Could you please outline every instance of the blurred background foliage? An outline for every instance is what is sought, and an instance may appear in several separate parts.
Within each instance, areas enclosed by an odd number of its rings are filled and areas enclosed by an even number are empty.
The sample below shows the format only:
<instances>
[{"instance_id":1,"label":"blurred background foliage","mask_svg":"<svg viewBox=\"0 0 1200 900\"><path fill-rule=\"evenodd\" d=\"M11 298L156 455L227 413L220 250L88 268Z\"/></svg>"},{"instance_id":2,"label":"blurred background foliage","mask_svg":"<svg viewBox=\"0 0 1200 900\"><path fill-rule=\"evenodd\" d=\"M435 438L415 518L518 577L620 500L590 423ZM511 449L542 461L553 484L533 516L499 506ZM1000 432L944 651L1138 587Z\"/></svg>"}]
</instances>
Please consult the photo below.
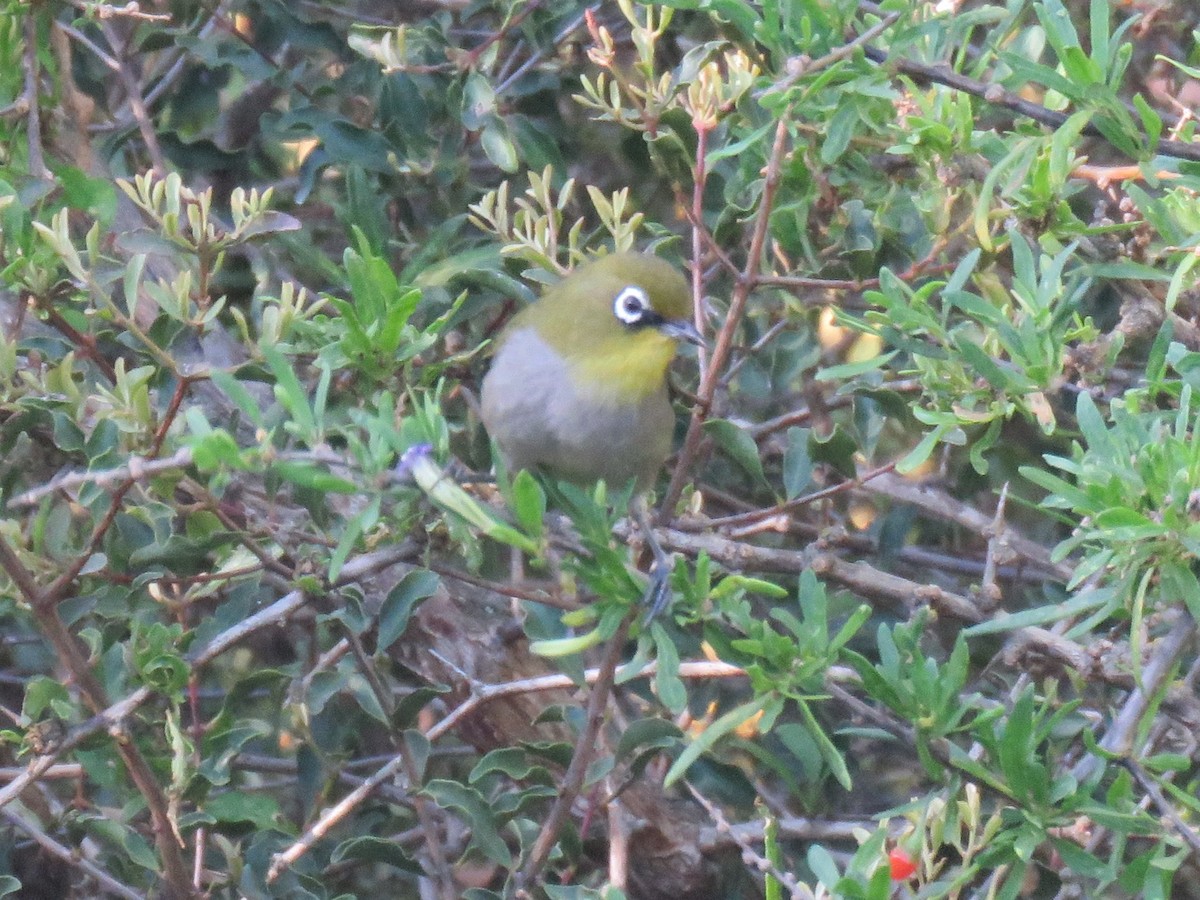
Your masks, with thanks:
<instances>
[{"instance_id":1,"label":"blurred background foliage","mask_svg":"<svg viewBox=\"0 0 1200 900\"><path fill-rule=\"evenodd\" d=\"M421 897L1197 897L1200 458L1194 392L1200 384L1198 9L1183 0L790 0L309 2L8 2L0 13L0 897ZM656 252L689 271L709 346L676 366L679 448L657 488L661 543L675 555L672 610L650 624L638 614L640 549L619 485L587 491L493 468L474 400L492 337L540 288L591 255L631 247ZM524 556L525 579L510 578L511 554Z\"/></svg>"}]
</instances>

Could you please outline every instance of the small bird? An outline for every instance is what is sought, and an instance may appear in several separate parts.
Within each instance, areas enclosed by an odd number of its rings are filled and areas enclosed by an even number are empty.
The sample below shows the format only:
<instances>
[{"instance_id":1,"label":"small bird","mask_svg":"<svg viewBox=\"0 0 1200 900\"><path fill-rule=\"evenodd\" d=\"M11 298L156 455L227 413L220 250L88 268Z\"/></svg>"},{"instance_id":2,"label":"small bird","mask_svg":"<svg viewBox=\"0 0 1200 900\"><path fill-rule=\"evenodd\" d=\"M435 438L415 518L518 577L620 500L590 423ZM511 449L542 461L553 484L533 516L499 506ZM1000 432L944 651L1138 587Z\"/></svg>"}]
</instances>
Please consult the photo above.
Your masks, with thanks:
<instances>
[{"instance_id":1,"label":"small bird","mask_svg":"<svg viewBox=\"0 0 1200 900\"><path fill-rule=\"evenodd\" d=\"M481 403L484 424L512 469L539 469L554 476L586 485L602 479L613 487L626 487L632 480L639 495L652 485L670 451L675 419L667 391L667 370L681 340L700 345L705 342L690 320L690 291L680 272L662 259L638 253L615 253L583 265L545 292L542 298L517 314L499 337L493 362L483 381ZM663 582L652 586L651 610L665 601L666 558L649 529L643 502L633 506L655 558L656 577Z\"/></svg>"}]
</instances>

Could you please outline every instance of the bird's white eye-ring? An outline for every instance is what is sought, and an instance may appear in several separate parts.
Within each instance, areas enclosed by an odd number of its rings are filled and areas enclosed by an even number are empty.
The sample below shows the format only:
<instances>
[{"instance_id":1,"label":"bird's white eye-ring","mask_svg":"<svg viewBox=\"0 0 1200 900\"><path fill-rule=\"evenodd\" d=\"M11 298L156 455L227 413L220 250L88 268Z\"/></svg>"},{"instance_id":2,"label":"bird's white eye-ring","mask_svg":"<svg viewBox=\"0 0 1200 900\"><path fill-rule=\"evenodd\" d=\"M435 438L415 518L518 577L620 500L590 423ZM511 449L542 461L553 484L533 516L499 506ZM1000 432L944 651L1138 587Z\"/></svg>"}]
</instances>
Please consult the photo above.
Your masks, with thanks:
<instances>
[{"instance_id":1,"label":"bird's white eye-ring","mask_svg":"<svg viewBox=\"0 0 1200 900\"><path fill-rule=\"evenodd\" d=\"M649 300L644 290L635 285L629 285L621 290L615 298L613 308L614 314L619 321L626 325L633 326L643 323L650 308Z\"/></svg>"}]
</instances>

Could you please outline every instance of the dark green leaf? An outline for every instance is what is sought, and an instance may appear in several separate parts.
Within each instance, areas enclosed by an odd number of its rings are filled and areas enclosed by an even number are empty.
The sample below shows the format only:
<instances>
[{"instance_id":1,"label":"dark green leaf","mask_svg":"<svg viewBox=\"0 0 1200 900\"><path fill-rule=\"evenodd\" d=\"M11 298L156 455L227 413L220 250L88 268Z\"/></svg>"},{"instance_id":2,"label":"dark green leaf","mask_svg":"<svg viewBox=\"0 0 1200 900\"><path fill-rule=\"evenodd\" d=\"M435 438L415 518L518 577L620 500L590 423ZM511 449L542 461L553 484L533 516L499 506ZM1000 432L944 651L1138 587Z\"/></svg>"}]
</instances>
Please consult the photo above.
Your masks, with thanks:
<instances>
[{"instance_id":1,"label":"dark green leaf","mask_svg":"<svg viewBox=\"0 0 1200 900\"><path fill-rule=\"evenodd\" d=\"M811 482L812 474L812 463L809 453L810 429L791 427L786 434L786 444L783 460L783 482L787 499L791 500L801 495Z\"/></svg>"},{"instance_id":2,"label":"dark green leaf","mask_svg":"<svg viewBox=\"0 0 1200 900\"><path fill-rule=\"evenodd\" d=\"M404 632L413 612L421 602L434 594L440 586L440 580L436 574L424 569L415 569L405 574L395 587L391 589L381 605L378 617L379 621L376 647L379 652L386 651Z\"/></svg>"},{"instance_id":3,"label":"dark green leaf","mask_svg":"<svg viewBox=\"0 0 1200 900\"><path fill-rule=\"evenodd\" d=\"M456 810L463 814L471 828L471 845L476 847L489 859L501 866L508 867L513 863L512 855L498 830L500 824L496 819L485 798L473 789L453 781L445 780L436 780L428 782L421 792L443 808Z\"/></svg>"},{"instance_id":4,"label":"dark green leaf","mask_svg":"<svg viewBox=\"0 0 1200 900\"><path fill-rule=\"evenodd\" d=\"M755 441L749 432L732 422L721 419L710 419L704 423L704 430L724 452L744 471L758 483L765 483L762 464Z\"/></svg>"},{"instance_id":5,"label":"dark green leaf","mask_svg":"<svg viewBox=\"0 0 1200 900\"><path fill-rule=\"evenodd\" d=\"M388 865L418 875L422 874L424 870L418 862L409 856L397 841L373 836L358 836L344 841L335 848L330 856L330 862L335 863L351 860Z\"/></svg>"}]
</instances>

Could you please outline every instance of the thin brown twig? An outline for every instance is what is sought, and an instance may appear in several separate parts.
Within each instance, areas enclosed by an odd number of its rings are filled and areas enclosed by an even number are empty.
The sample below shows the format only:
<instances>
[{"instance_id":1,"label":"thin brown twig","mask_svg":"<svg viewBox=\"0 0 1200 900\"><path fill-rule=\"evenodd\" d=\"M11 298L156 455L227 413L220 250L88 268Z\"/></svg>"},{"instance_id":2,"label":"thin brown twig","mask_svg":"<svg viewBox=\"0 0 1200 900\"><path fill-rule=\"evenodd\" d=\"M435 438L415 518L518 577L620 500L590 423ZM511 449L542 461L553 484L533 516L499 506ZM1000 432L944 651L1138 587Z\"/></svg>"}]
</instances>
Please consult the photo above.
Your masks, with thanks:
<instances>
[{"instance_id":1,"label":"thin brown twig","mask_svg":"<svg viewBox=\"0 0 1200 900\"><path fill-rule=\"evenodd\" d=\"M438 818L439 808L427 797L414 792L411 799L423 838L422 843L429 860L430 879L439 896L445 900L454 900L458 896L452 871L447 859L441 836L441 823ZM404 735L399 735L397 741L397 752L402 762L407 783L415 787L422 783L421 772L411 748Z\"/></svg>"},{"instance_id":2,"label":"thin brown twig","mask_svg":"<svg viewBox=\"0 0 1200 900\"><path fill-rule=\"evenodd\" d=\"M137 125L154 170L160 177L165 176L168 171L165 158L156 132L145 104L140 83L125 58L130 46L128 41L120 42L116 31L108 21L101 20L100 29L118 61L117 73L125 90L130 110Z\"/></svg>"},{"instance_id":3,"label":"thin brown twig","mask_svg":"<svg viewBox=\"0 0 1200 900\"><path fill-rule=\"evenodd\" d=\"M737 356L730 365L722 377L722 386L728 386L748 361L763 350L781 333L787 328L796 324L785 315L774 323L748 348Z\"/></svg>"},{"instance_id":4,"label":"thin brown twig","mask_svg":"<svg viewBox=\"0 0 1200 900\"><path fill-rule=\"evenodd\" d=\"M514 879L512 893L518 897L530 896L528 891L543 869L582 785L592 759L617 669L633 617L631 612L624 619L608 642L589 699L584 727L579 736L570 762L559 787L558 795L539 833Z\"/></svg>"},{"instance_id":5,"label":"thin brown twig","mask_svg":"<svg viewBox=\"0 0 1200 900\"><path fill-rule=\"evenodd\" d=\"M686 435L658 515L660 523L670 519L699 450L705 422L710 414L717 387L733 346L734 336L744 315L749 297L757 282L775 194L778 186L788 133L790 109L784 111L779 120L764 176L763 192L750 243L746 265L734 288L728 313L717 335L708 364L703 370L696 404L693 408Z\"/></svg>"},{"instance_id":6,"label":"thin brown twig","mask_svg":"<svg viewBox=\"0 0 1200 900\"><path fill-rule=\"evenodd\" d=\"M1185 822L1177 810L1168 800L1161 789L1138 762L1130 757L1126 757L1120 761L1131 774L1162 815L1169 821L1174 829L1189 847L1193 856L1200 856L1200 834Z\"/></svg>"},{"instance_id":7,"label":"thin brown twig","mask_svg":"<svg viewBox=\"0 0 1200 900\"><path fill-rule=\"evenodd\" d=\"M307 85L299 78L295 77L287 67L276 60L238 27L222 10L223 3L209 3L202 0L200 5L210 14L212 23L233 38L239 41L255 54L277 73L287 75L292 75L289 86L310 102L314 102L315 98Z\"/></svg>"},{"instance_id":8,"label":"thin brown twig","mask_svg":"<svg viewBox=\"0 0 1200 900\"><path fill-rule=\"evenodd\" d=\"M95 336L78 331L57 309L47 303L39 306L46 318L46 322L62 334L78 348L80 355L91 361L111 384L117 381L115 369L99 349Z\"/></svg>"},{"instance_id":9,"label":"thin brown twig","mask_svg":"<svg viewBox=\"0 0 1200 900\"><path fill-rule=\"evenodd\" d=\"M927 605L941 613L969 623L977 623L984 619L976 604L966 597L933 584L922 584L881 570L865 563L845 560L832 553L811 550L797 551L762 548L709 535L687 535L685 540L679 540L680 532L667 532L666 546L696 552L703 548L714 560L740 571L761 564L763 571L784 571L796 574L808 570L827 580L843 585L863 597L888 605L898 605L908 610ZM656 532L662 538L663 530Z\"/></svg>"},{"instance_id":10,"label":"thin brown twig","mask_svg":"<svg viewBox=\"0 0 1200 900\"><path fill-rule=\"evenodd\" d=\"M88 50L106 68L115 73L119 71L120 65L114 56L107 52L82 32L70 24L59 22L58 26L60 30L78 44Z\"/></svg>"},{"instance_id":11,"label":"thin brown twig","mask_svg":"<svg viewBox=\"0 0 1200 900\"><path fill-rule=\"evenodd\" d=\"M22 595L32 605L37 605L41 595L41 591L34 576L21 560L14 549L10 546L4 535L0 533L0 566L16 586Z\"/></svg>"},{"instance_id":12,"label":"thin brown twig","mask_svg":"<svg viewBox=\"0 0 1200 900\"><path fill-rule=\"evenodd\" d=\"M987 534L993 522L989 516L953 497L929 483L914 481L892 473L885 473L863 486L866 491L880 494L896 501L910 504L927 513L941 519L953 522L976 534ZM1007 544L1011 550L1064 582L1069 581L1073 571L1071 566L1052 560L1049 550L1044 546L1017 533L1010 526L1005 531Z\"/></svg>"},{"instance_id":13,"label":"thin brown twig","mask_svg":"<svg viewBox=\"0 0 1200 900\"><path fill-rule=\"evenodd\" d=\"M1005 512L1009 488L1009 482L1004 482L998 499L996 511L989 529L984 571L979 591L979 596L985 610L992 611L999 603L1003 594L997 582L998 568L1002 558L1012 554L1007 545L1008 531L1005 522Z\"/></svg>"},{"instance_id":14,"label":"thin brown twig","mask_svg":"<svg viewBox=\"0 0 1200 900\"><path fill-rule=\"evenodd\" d=\"M33 783L46 776L60 756L99 732L119 725L155 694L144 685L68 732L67 736L38 758L0 790L0 808L17 797ZM281 623L306 604L308 597L302 591L293 591L246 619L220 633L188 658L193 669L207 664L259 629ZM337 584L347 584L416 555L416 544L406 543L351 559L343 568ZM36 589L36 584L0 535L0 565L24 593L26 584Z\"/></svg>"},{"instance_id":15,"label":"thin brown twig","mask_svg":"<svg viewBox=\"0 0 1200 900\"><path fill-rule=\"evenodd\" d=\"M431 561L427 567L442 576L507 597L541 604L555 608L571 611L581 608L582 604L576 599L566 597L547 589L523 588L504 582L495 582L452 567Z\"/></svg>"},{"instance_id":16,"label":"thin brown twig","mask_svg":"<svg viewBox=\"0 0 1200 900\"><path fill-rule=\"evenodd\" d=\"M880 21L852 39L814 62L805 57L797 57L787 60L785 64L786 76L778 82L763 90L762 94L774 93L788 88L802 77L810 75L850 56L856 50L877 37L897 22L902 14L898 10L884 16Z\"/></svg>"},{"instance_id":17,"label":"thin brown twig","mask_svg":"<svg viewBox=\"0 0 1200 900\"><path fill-rule=\"evenodd\" d=\"M25 55L25 81L24 90L28 106L26 112L28 167L31 174L38 178L45 178L51 175L45 164L42 142L41 128L39 89L40 69L38 58L37 16L26 14L24 23Z\"/></svg>"},{"instance_id":18,"label":"thin brown twig","mask_svg":"<svg viewBox=\"0 0 1200 900\"><path fill-rule=\"evenodd\" d=\"M548 54L548 49L544 46L534 50L528 58L510 74L504 77L496 88L496 95L502 95L522 76L541 61ZM581 13L556 35L550 47L557 48L572 34L582 27L585 21L585 14ZM599 9L599 4L589 7L589 11L593 14Z\"/></svg>"},{"instance_id":19,"label":"thin brown twig","mask_svg":"<svg viewBox=\"0 0 1200 900\"><path fill-rule=\"evenodd\" d=\"M192 461L192 451L185 447L177 451L172 456L160 459L131 455L124 465L104 470L69 472L57 476L44 484L13 497L7 505L13 509L37 505L42 498L56 492L89 484L101 486L124 480L141 481L166 471L188 467Z\"/></svg>"},{"instance_id":20,"label":"thin brown twig","mask_svg":"<svg viewBox=\"0 0 1200 900\"><path fill-rule=\"evenodd\" d=\"M0 788L0 809L22 794L30 785L44 777L55 765L55 761L63 754L102 731L114 726L130 715L153 695L148 688L142 687L85 722L69 730L66 736L46 752L32 761L24 771L10 780L8 784Z\"/></svg>"},{"instance_id":21,"label":"thin brown twig","mask_svg":"<svg viewBox=\"0 0 1200 900\"><path fill-rule=\"evenodd\" d=\"M441 837L441 824L437 817L437 807L426 797L414 792L408 800L415 811L423 837L422 844L428 857L427 872L439 897L443 900L454 900L457 894L451 870L446 858ZM351 628L345 627L346 635L337 646L345 645L353 654L359 673L366 681L389 722L393 719L396 708L395 699L382 683L357 634ZM401 761L408 785L416 787L422 783L421 769L404 734L391 733L393 749Z\"/></svg>"},{"instance_id":22,"label":"thin brown twig","mask_svg":"<svg viewBox=\"0 0 1200 900\"><path fill-rule=\"evenodd\" d=\"M790 839L811 842L856 842L856 834L869 831L879 826L879 820L866 818L860 819L830 820L793 816L780 816L778 820L779 834ZM716 851L733 843L740 847L743 841L760 842L764 839L764 824L759 822L729 823L727 829L715 826L701 832L696 844L702 851L709 852ZM892 827L897 834L906 825L897 825Z\"/></svg>"},{"instance_id":23,"label":"thin brown twig","mask_svg":"<svg viewBox=\"0 0 1200 900\"><path fill-rule=\"evenodd\" d=\"M465 70L477 64L479 60L488 49L497 42L505 38L512 30L518 26L541 5L541 0L530 0L521 10L511 15L501 26L493 32L479 45L467 53L460 68Z\"/></svg>"},{"instance_id":24,"label":"thin brown twig","mask_svg":"<svg viewBox=\"0 0 1200 900\"><path fill-rule=\"evenodd\" d=\"M757 442L771 434L798 425L803 425L813 418L813 410L807 406L801 409L793 410L770 419L751 425L748 430L751 435ZM875 390L902 393L913 393L923 389L919 379L904 379L880 384ZM851 397L833 397L825 401L823 412L851 405L855 399Z\"/></svg>"},{"instance_id":25,"label":"thin brown twig","mask_svg":"<svg viewBox=\"0 0 1200 900\"><path fill-rule=\"evenodd\" d=\"M1117 714L1108 730L1099 742L1099 747L1108 753L1127 756L1135 752L1135 740L1143 717L1165 684L1176 663L1197 632L1197 623L1185 610L1179 610L1179 617L1171 626L1169 631L1156 645L1153 656L1142 667L1140 680ZM1079 782L1087 781L1102 764L1097 754L1088 753L1071 771L1071 775Z\"/></svg>"},{"instance_id":26,"label":"thin brown twig","mask_svg":"<svg viewBox=\"0 0 1200 900\"><path fill-rule=\"evenodd\" d=\"M83 765L75 763L55 764L41 774L41 780L77 780L82 778L84 774ZM0 767L0 782L7 782L24 775L27 769L17 767Z\"/></svg>"},{"instance_id":27,"label":"thin brown twig","mask_svg":"<svg viewBox=\"0 0 1200 900\"><path fill-rule=\"evenodd\" d=\"M756 849L743 833L737 832L717 805L711 801L689 781L685 779L684 784L694 800L704 809L714 823L718 833L726 835L741 849L744 860L751 862L763 873L768 873L782 884L786 885L792 897L802 897L801 889L794 875L781 870L762 855Z\"/></svg>"},{"instance_id":28,"label":"thin brown twig","mask_svg":"<svg viewBox=\"0 0 1200 900\"><path fill-rule=\"evenodd\" d=\"M71 5L89 17L105 20L112 18L129 18L134 20L161 23L168 23L173 20L170 14L157 14L146 12L142 9L140 4L131 0L122 6L106 3L85 3L78 0L72 0Z\"/></svg>"},{"instance_id":29,"label":"thin brown twig","mask_svg":"<svg viewBox=\"0 0 1200 900\"><path fill-rule=\"evenodd\" d=\"M848 479L826 488L777 504L772 507L711 519L709 525L716 528L737 528L755 524L787 513L831 496L849 491L893 471L897 462L891 462L882 466L861 473L852 479Z\"/></svg>"}]
</instances>

